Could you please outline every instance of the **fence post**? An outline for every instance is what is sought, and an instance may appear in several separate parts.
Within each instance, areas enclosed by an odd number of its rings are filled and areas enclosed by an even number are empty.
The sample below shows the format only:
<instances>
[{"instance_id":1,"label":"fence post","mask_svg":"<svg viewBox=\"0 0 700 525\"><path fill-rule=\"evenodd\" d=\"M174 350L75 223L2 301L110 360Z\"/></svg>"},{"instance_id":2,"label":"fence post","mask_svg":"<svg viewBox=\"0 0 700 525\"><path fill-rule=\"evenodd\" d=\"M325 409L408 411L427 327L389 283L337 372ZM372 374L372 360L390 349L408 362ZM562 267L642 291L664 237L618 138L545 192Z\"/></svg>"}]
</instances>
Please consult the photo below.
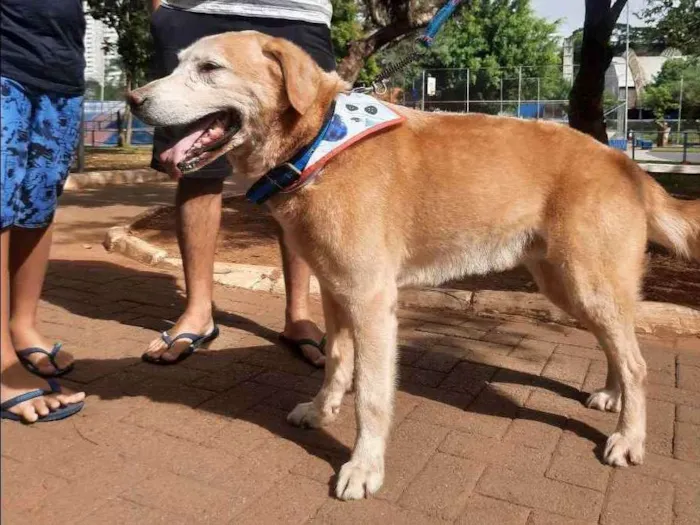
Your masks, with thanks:
<instances>
[{"instance_id":1,"label":"fence post","mask_svg":"<svg viewBox=\"0 0 700 525\"><path fill-rule=\"evenodd\" d=\"M519 66L518 75L518 104L517 115L519 119L521 116L521 105L522 73L522 66Z\"/></svg>"},{"instance_id":2,"label":"fence post","mask_svg":"<svg viewBox=\"0 0 700 525\"><path fill-rule=\"evenodd\" d=\"M686 131L684 132L683 133L683 151L682 164L687 164L687 160L688 140L688 132Z\"/></svg>"},{"instance_id":3,"label":"fence post","mask_svg":"<svg viewBox=\"0 0 700 525\"><path fill-rule=\"evenodd\" d=\"M422 77L421 98L421 111L424 111L425 107L425 100L426 78L426 72L424 68L422 71Z\"/></svg>"},{"instance_id":4,"label":"fence post","mask_svg":"<svg viewBox=\"0 0 700 525\"><path fill-rule=\"evenodd\" d=\"M500 87L500 113L502 116L503 112L503 73L501 70Z\"/></svg>"},{"instance_id":5,"label":"fence post","mask_svg":"<svg viewBox=\"0 0 700 525\"><path fill-rule=\"evenodd\" d=\"M536 115L536 119L539 120L540 116L539 112L540 106L540 94L541 96L540 89L540 78L538 75L537 80L537 100L536 109L537 113Z\"/></svg>"},{"instance_id":6,"label":"fence post","mask_svg":"<svg viewBox=\"0 0 700 525\"><path fill-rule=\"evenodd\" d=\"M636 143L635 136L635 131L633 130L631 131L632 149L632 160L635 160L635 147ZM625 138L625 143L627 139L628 138Z\"/></svg>"},{"instance_id":7,"label":"fence post","mask_svg":"<svg viewBox=\"0 0 700 525\"><path fill-rule=\"evenodd\" d=\"M466 96L466 112L469 113L470 111L470 105L469 101L470 97L470 68L467 68L467 75Z\"/></svg>"}]
</instances>

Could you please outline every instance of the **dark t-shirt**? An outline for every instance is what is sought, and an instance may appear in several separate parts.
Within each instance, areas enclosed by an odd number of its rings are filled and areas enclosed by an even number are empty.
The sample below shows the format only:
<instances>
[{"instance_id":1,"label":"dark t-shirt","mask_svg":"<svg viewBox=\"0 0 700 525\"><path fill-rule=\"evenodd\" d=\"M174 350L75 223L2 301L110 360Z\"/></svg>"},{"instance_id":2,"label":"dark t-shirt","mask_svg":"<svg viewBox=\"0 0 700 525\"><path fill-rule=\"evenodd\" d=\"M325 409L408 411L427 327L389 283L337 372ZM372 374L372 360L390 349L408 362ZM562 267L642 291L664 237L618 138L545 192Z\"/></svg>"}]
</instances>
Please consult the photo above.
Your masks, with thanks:
<instances>
[{"instance_id":1,"label":"dark t-shirt","mask_svg":"<svg viewBox=\"0 0 700 525\"><path fill-rule=\"evenodd\" d=\"M1 0L0 5L1 19L0 34L0 72L3 76L32 87L51 92L69 95L81 95L85 89L84 71L85 67L84 50L85 19L81 0Z\"/></svg>"}]
</instances>

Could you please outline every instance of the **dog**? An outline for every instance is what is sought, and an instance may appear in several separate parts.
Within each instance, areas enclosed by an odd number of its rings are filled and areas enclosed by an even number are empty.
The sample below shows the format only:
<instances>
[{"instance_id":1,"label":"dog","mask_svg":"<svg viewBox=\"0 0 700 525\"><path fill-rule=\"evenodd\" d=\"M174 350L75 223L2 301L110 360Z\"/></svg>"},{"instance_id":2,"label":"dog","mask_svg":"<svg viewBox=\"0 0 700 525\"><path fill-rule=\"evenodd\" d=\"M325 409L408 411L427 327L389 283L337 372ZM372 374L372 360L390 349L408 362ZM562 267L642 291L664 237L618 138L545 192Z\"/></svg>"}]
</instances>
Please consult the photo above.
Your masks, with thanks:
<instances>
[{"instance_id":1,"label":"dog","mask_svg":"<svg viewBox=\"0 0 700 525\"><path fill-rule=\"evenodd\" d=\"M543 294L593 332L607 356L608 370L605 387L592 393L585 404L595 410L621 412L615 432L606 441L603 462L620 467L643 462L646 428L645 365L635 334L635 306L638 301L648 239L682 256L700 260L700 201L677 201L625 155L563 125L484 115L432 114L389 105L405 121L346 148L321 169L314 179L293 192L276 194L266 204L295 251L304 256L320 282L328 339L324 383L313 401L296 406L287 419L296 426L321 427L337 419L344 394L354 386L358 433L351 459L340 468L335 495L346 500L362 498L377 491L384 481L386 444L390 429L396 384L398 288L411 285L435 285L467 275L507 270L521 264L527 266ZM188 135L171 149L182 172L192 171L226 154L235 174L251 186L316 138L336 97L350 88L336 73L325 73L293 43L250 31L206 37L181 52L175 72L127 94L133 113L153 126L187 126Z\"/></svg>"}]
</instances>

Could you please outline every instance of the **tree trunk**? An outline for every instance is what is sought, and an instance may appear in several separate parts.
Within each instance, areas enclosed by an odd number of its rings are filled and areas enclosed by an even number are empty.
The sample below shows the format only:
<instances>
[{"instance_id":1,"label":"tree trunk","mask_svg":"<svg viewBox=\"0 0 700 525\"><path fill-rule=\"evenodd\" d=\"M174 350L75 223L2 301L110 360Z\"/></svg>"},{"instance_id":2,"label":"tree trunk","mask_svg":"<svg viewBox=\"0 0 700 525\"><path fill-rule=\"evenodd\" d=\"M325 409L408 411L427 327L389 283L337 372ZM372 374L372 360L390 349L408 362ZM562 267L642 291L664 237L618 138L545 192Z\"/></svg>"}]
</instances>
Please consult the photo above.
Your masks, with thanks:
<instances>
[{"instance_id":1,"label":"tree trunk","mask_svg":"<svg viewBox=\"0 0 700 525\"><path fill-rule=\"evenodd\" d=\"M581 62L570 95L569 123L571 127L590 135L604 144L608 144L603 106L603 99L605 84L605 74L611 63L613 55L610 45L610 39L613 28L627 0L616 0L612 7L609 0L586 0L586 10L582 45L581 50Z\"/></svg>"},{"instance_id":2,"label":"tree trunk","mask_svg":"<svg viewBox=\"0 0 700 525\"><path fill-rule=\"evenodd\" d=\"M133 126L133 115L128 104L127 103L125 107L126 125L126 131L125 136L124 145L131 146ZM130 78L127 78L126 89L128 94L132 89L132 82Z\"/></svg>"},{"instance_id":3,"label":"tree trunk","mask_svg":"<svg viewBox=\"0 0 700 525\"><path fill-rule=\"evenodd\" d=\"M400 39L408 33L423 26L425 24L412 24L403 22L381 28L362 39L354 41L349 44L349 51L347 56L341 60L337 70L339 75L349 83L354 84L363 68L367 59L386 45Z\"/></svg>"}]
</instances>

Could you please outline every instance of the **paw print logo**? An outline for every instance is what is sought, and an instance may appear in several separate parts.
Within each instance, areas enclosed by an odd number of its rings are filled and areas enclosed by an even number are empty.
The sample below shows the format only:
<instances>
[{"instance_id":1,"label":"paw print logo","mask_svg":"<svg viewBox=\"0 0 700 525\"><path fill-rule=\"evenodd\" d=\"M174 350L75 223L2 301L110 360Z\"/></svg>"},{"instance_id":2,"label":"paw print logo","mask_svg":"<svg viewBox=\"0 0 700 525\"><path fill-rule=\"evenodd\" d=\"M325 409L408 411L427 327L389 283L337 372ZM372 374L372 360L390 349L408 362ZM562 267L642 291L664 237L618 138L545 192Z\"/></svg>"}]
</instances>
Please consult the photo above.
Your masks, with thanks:
<instances>
[{"instance_id":1,"label":"paw print logo","mask_svg":"<svg viewBox=\"0 0 700 525\"><path fill-rule=\"evenodd\" d=\"M352 104L346 104L346 108L350 111L357 111L359 108L356 106Z\"/></svg>"},{"instance_id":2,"label":"paw print logo","mask_svg":"<svg viewBox=\"0 0 700 525\"><path fill-rule=\"evenodd\" d=\"M364 108L365 112L371 115L375 115L378 113L378 109L374 106L370 106L367 106Z\"/></svg>"}]
</instances>

